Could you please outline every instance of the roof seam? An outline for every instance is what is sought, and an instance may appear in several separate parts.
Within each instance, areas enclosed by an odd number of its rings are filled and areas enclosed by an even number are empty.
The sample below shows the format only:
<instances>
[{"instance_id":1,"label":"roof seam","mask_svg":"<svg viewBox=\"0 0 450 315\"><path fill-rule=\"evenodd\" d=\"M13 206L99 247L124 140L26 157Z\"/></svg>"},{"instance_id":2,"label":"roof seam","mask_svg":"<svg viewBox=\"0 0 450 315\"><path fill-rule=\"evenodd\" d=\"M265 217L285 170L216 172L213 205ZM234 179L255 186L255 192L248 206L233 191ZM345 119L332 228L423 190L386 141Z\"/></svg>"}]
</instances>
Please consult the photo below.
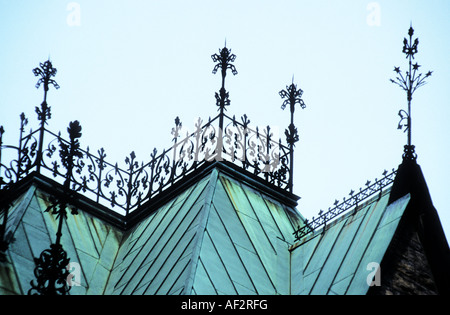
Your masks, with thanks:
<instances>
[{"instance_id":1,"label":"roof seam","mask_svg":"<svg viewBox=\"0 0 450 315\"><path fill-rule=\"evenodd\" d=\"M237 249L237 246L243 247L235 243L232 238L228 230L228 229L219 213L216 206L214 204L214 208L221 223L231 243L236 254L236 255L241 263L249 280L253 287L254 293L255 291L258 295L258 291L254 282L249 272L247 267L244 262L241 256L241 255ZM233 284L234 287L234 282L238 283L243 286L249 289L249 290L253 290L252 289L242 283L238 282L229 275L229 279ZM248 237L249 242L250 242L255 250L255 254L258 255L256 250L244 226L242 225L243 228L245 232ZM224 264L225 270L228 267ZM217 253L220 257L220 254L218 250ZM237 293L238 292L236 288L235 288ZM259 257L257 258L261 261ZM234 208L233 204L232 207ZM263 266L262 262L261 263ZM228 269L227 272L228 274Z\"/></svg>"},{"instance_id":2,"label":"roof seam","mask_svg":"<svg viewBox=\"0 0 450 315\"><path fill-rule=\"evenodd\" d=\"M278 254L273 244L264 227L260 218L254 208L254 206L251 201L246 191L241 183L237 183L241 188L251 208L257 219L258 223L260 226L271 247L274 252L275 255L279 255ZM263 268L267 275L267 277L276 291L276 287L277 288L264 262L251 237L249 237L249 239L252 244L256 254ZM257 194L263 201L267 211L270 213L271 212L261 194ZM247 230L245 226L242 221L242 224L245 230ZM272 219L276 225L275 219L274 219L272 215ZM283 235L280 230L280 233L283 237Z\"/></svg>"},{"instance_id":3,"label":"roof seam","mask_svg":"<svg viewBox=\"0 0 450 315\"><path fill-rule=\"evenodd\" d=\"M236 293L234 294L238 294L238 291L236 287L235 281L233 281L233 280L226 265L215 244L213 241L209 232L208 229L204 232L207 234L213 248L216 254L222 265L224 270L227 275L230 282L233 288ZM217 208L216 211L217 213ZM248 271L247 274L248 276Z\"/></svg>"},{"instance_id":4,"label":"roof seam","mask_svg":"<svg viewBox=\"0 0 450 315\"><path fill-rule=\"evenodd\" d=\"M111 277L116 267L116 263L119 256L120 251L121 247L125 244L126 240L126 239L122 234L120 241L118 245L117 251L116 251L111 263L111 268L108 273L107 279L105 281L105 286L104 286L102 294L106 294L107 293L110 286L111 286L111 292L115 291L114 290L114 286L118 283L111 282ZM105 241L105 243L108 238L110 233L113 233L112 230L109 230L106 236Z\"/></svg>"},{"instance_id":5,"label":"roof seam","mask_svg":"<svg viewBox=\"0 0 450 315\"><path fill-rule=\"evenodd\" d=\"M334 291L330 288L333 286L337 276L338 275L345 260L346 259L349 252L353 245L357 235L360 230L361 226L362 226L367 215L372 209L373 206L374 208L374 204L370 205L369 206L369 207L365 212L361 219L355 232L353 235L352 239L346 250L335 273L329 287L327 291L327 295L330 291ZM350 218L349 216L343 227L344 229L346 225ZM378 205L378 200L375 206L375 208L377 203Z\"/></svg>"},{"instance_id":6,"label":"roof seam","mask_svg":"<svg viewBox=\"0 0 450 315\"><path fill-rule=\"evenodd\" d=\"M10 239L15 234L19 225L22 221L22 219L29 207L34 197L37 197L36 192L36 187L35 185L31 185L31 186L23 195L24 197L22 201L17 206L17 208L21 208L14 211L21 211L21 213L18 213L15 218L13 218L14 222L10 222L11 230L11 234ZM6 222L5 231L5 233L8 229L8 222ZM4 240L9 243L9 239L8 237ZM6 210L9 212L13 208L10 208ZM23 203L25 202L27 203L24 207Z\"/></svg>"},{"instance_id":7,"label":"roof seam","mask_svg":"<svg viewBox=\"0 0 450 315\"><path fill-rule=\"evenodd\" d=\"M167 209L163 215L163 216L159 221L149 237L144 242L141 247L136 249L139 253L135 255L130 263L126 268L126 270L122 274L120 278L116 283L120 283L130 267L136 260L140 252L142 252L154 234L162 223L165 218L172 209ZM153 245L151 250L146 254L144 259L140 263L137 270L142 267L144 262L150 254L153 249L165 233L166 230L170 227L171 223L175 220L175 216L169 220L169 224L162 228L164 232L161 232L161 234ZM178 210L182 208L189 198L187 196L182 202L182 204ZM121 292L124 292L129 283L126 283L123 287ZM156 256L155 259L161 254L161 250ZM194 204L201 195L201 193L196 199L193 204ZM184 220L184 217L183 217L180 222ZM133 247L137 244L134 242ZM192 190L189 194L189 197L192 192ZM145 224L150 224L150 221ZM186 212L185 216L188 214ZM139 283L143 280L141 279ZM127 253L130 253L131 249L130 251Z\"/></svg>"},{"instance_id":8,"label":"roof seam","mask_svg":"<svg viewBox=\"0 0 450 315\"><path fill-rule=\"evenodd\" d=\"M254 214L257 219L257 221L261 228L271 247L275 254L277 253L275 248L266 231L266 230L263 225L260 218L255 210L254 206L249 197L246 191L241 183L237 183L240 188L241 188L243 193L249 204ZM270 211L267 205L264 201L264 199L261 195L257 195L262 199L263 199L264 205L266 206L266 210L270 213ZM263 263L262 260L261 263Z\"/></svg>"},{"instance_id":9,"label":"roof seam","mask_svg":"<svg viewBox=\"0 0 450 315\"><path fill-rule=\"evenodd\" d=\"M190 294L193 288L195 276L197 270L198 262L200 257L201 249L205 232L215 193L215 189L217 184L218 178L218 169L213 169L212 173L211 173L207 189L209 190L206 194L204 204L202 208L202 216L196 233L192 252L192 256L189 267L187 267L191 269L188 272L185 284L185 289L183 290L183 294Z\"/></svg>"},{"instance_id":10,"label":"roof seam","mask_svg":"<svg viewBox=\"0 0 450 315\"><path fill-rule=\"evenodd\" d=\"M389 206L390 205L386 204L380 217L378 218L376 226L374 228L373 232L362 253L358 263L355 269L355 271L352 275L344 294L346 295L352 284L357 272L356 272L364 258L367 251L370 246L375 235L377 230L378 230L380 223L386 212L386 210ZM378 205L378 201L377 203L373 211L375 211Z\"/></svg>"},{"instance_id":11,"label":"roof seam","mask_svg":"<svg viewBox=\"0 0 450 315\"><path fill-rule=\"evenodd\" d=\"M204 272L205 272L208 279L211 284L211 285L216 293L217 294L219 294L217 289L210 275L209 274L209 273L204 264L202 259L200 258L202 257L199 257L199 261L201 265L204 270ZM195 291L193 286L192 290L194 290Z\"/></svg>"},{"instance_id":12,"label":"roof seam","mask_svg":"<svg viewBox=\"0 0 450 315\"><path fill-rule=\"evenodd\" d=\"M324 266L328 260L335 247L336 243L337 243L342 232L345 226L345 222L343 222L342 226L339 230L330 249L327 254L325 259L321 266L313 284L310 289L309 294L311 294L314 289L321 274L324 268ZM324 236L326 232L324 229Z\"/></svg>"},{"instance_id":13,"label":"roof seam","mask_svg":"<svg viewBox=\"0 0 450 315\"><path fill-rule=\"evenodd\" d=\"M175 267L179 262L185 253L189 246L194 240L195 239L195 235L193 235L185 247L176 259L177 263L173 264L169 270L166 274L163 280L159 285L154 294L161 294L157 292L162 288L166 281L170 276ZM184 234L178 241L167 256L165 262L171 258L172 254L175 250L178 245L178 244L184 236ZM176 283L178 279L182 274L184 270L189 264L187 263L185 267L181 272L176 278L167 292L170 292L170 290ZM157 274L158 273L164 268L165 264L162 264L158 270ZM153 281L153 279L151 280L147 286L146 291L149 288ZM145 274L147 274L150 269L150 267L146 272Z\"/></svg>"},{"instance_id":14,"label":"roof seam","mask_svg":"<svg viewBox=\"0 0 450 315\"><path fill-rule=\"evenodd\" d=\"M249 241L254 250L254 252L261 264L270 282L276 291L276 287L259 252L256 247L255 243L240 216L238 215L238 219L243 229L246 234ZM257 219L256 221L261 227L275 255L276 252L266 232L262 225L261 221L255 211L252 204L249 199L243 187L239 181L237 184L242 190L251 208ZM236 207L230 195L230 191L224 189L226 195L233 209L236 213L241 211ZM247 268L244 263L240 255L236 249L236 252L243 265L250 280L256 292L258 292L257 288L253 281L251 276L247 270ZM230 236L230 239L235 247L236 246L233 241ZM228 177L227 176L227 180L235 180ZM225 224L222 223L228 234ZM247 216L246 214L243 213L241 214ZM255 220L253 219L248 216L250 219ZM219 215L220 220L222 220Z\"/></svg>"}]
</instances>

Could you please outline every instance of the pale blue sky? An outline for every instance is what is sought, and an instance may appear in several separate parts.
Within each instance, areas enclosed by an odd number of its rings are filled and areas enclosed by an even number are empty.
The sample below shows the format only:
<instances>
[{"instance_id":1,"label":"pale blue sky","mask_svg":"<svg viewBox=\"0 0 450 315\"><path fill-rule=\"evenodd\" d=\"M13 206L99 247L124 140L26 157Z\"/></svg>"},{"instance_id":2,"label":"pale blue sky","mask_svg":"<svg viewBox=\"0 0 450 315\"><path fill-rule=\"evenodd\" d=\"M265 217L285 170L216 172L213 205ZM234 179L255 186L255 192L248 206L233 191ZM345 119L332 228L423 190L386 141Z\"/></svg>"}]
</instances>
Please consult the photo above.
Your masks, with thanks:
<instances>
[{"instance_id":1,"label":"pale blue sky","mask_svg":"<svg viewBox=\"0 0 450 315\"><path fill-rule=\"evenodd\" d=\"M192 126L197 117L207 118L217 114L214 94L220 87L220 75L211 73L214 66L210 56L225 44L236 54L237 77L227 76L226 86L230 93L231 104L227 113L239 116L247 114L253 123L262 126L270 125L283 131L289 123L289 113L280 109L282 101L277 93L290 83L293 73L298 87L302 88L306 109L297 109L295 119L300 134L295 153L294 191L301 199L298 208L305 216L311 217L364 185L366 181L381 177L382 170L396 168L400 162L407 135L397 130L398 110L406 108L406 96L400 88L389 82L395 65L406 70L407 62L401 50L411 22L420 40L417 62L422 65L423 72L434 71L429 83L415 93L413 103L413 143L417 147L418 158L446 232L450 236L450 177L449 152L450 46L450 2L446 0L414 1L315 0L305 1L98 1L36 1L0 0L0 123L6 130L5 138L11 142L17 141L20 112L25 112L33 128L38 127L34 107L41 103L43 90L36 90L32 69L49 57L58 71L56 79L62 89L49 91L48 103L52 108L51 130L65 132L68 122L78 118L83 128L82 144L94 151L104 146L110 162L121 161L134 149L139 160L148 161L150 152L156 147L161 150L171 145L170 131L175 117L179 115L185 127Z\"/></svg>"}]
</instances>

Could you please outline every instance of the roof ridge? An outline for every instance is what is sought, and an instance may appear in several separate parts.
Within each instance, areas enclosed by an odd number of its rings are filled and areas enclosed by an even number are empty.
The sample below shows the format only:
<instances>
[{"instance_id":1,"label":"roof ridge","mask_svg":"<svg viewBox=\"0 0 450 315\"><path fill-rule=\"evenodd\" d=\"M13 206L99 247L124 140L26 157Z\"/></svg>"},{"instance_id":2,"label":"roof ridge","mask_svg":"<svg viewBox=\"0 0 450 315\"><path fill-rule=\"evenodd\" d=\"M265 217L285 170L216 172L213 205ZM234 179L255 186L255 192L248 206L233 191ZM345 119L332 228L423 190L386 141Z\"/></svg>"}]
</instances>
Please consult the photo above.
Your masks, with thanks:
<instances>
[{"instance_id":1,"label":"roof ridge","mask_svg":"<svg viewBox=\"0 0 450 315\"><path fill-rule=\"evenodd\" d=\"M211 172L207 189L208 189L205 197L204 204L201 211L202 212L200 222L197 228L194 243L194 247L191 255L191 259L189 265L190 270L187 276L183 292L183 294L191 294L193 287L199 259L203 242L204 236L206 229L209 217L210 211L214 196L219 175L219 171L215 168Z\"/></svg>"},{"instance_id":2,"label":"roof ridge","mask_svg":"<svg viewBox=\"0 0 450 315\"><path fill-rule=\"evenodd\" d=\"M9 244L13 238L20 223L25 213L28 209L33 197L35 197L36 187L35 185L31 185L31 186L16 198L15 201L18 200L20 201L15 205L13 205L8 209L2 213L2 221L4 225L3 228L5 229L1 232L5 234L0 236L0 241L4 242L4 246L8 247ZM6 223L4 217L6 214ZM5 238L2 240L1 237Z\"/></svg>"},{"instance_id":3,"label":"roof ridge","mask_svg":"<svg viewBox=\"0 0 450 315\"><path fill-rule=\"evenodd\" d=\"M294 232L295 239L298 241L303 237L316 230L320 227L324 225L326 226L328 222L335 219L342 214L353 207L357 209L361 203L366 201L375 194L378 193L381 195L383 189L393 184L398 170L393 169L390 174L386 169L383 173L383 178L379 179L375 178L373 185L371 181L367 181L363 190L361 187L359 192L355 194L354 189L349 192L350 198L347 199L344 197L342 202L336 199L333 205L333 208L329 207L327 212L320 210L317 218L313 217L312 218L310 223L306 218L305 224Z\"/></svg>"}]
</instances>

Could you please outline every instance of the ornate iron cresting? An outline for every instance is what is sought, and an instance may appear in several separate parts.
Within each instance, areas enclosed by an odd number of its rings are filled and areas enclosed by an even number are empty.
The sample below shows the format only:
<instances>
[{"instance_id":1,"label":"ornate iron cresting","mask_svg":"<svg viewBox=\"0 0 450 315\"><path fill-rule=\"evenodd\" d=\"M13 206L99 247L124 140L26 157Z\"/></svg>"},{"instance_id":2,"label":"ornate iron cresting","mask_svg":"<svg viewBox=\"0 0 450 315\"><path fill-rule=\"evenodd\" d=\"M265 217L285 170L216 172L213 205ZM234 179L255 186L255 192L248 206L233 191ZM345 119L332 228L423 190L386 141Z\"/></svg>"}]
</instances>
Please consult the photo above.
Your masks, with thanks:
<instances>
[{"instance_id":1,"label":"ornate iron cresting","mask_svg":"<svg viewBox=\"0 0 450 315\"><path fill-rule=\"evenodd\" d=\"M225 89L225 82L226 72L229 68L235 76L238 73L235 67L232 63L236 60L236 55L232 54L230 49L225 46L223 49L219 49L219 54L213 54L211 57L214 62L218 62L217 63L212 71L215 75L220 67L221 71L222 79L222 84L221 88L219 92L215 94L217 105L220 111L224 111L226 106L230 105L229 94Z\"/></svg>"},{"instance_id":2,"label":"ornate iron cresting","mask_svg":"<svg viewBox=\"0 0 450 315\"><path fill-rule=\"evenodd\" d=\"M398 129L404 129L404 132L407 132L407 146L405 144L403 158L405 160L416 160L417 156L415 152L415 147L412 143L411 137L412 129L411 106L412 97L415 91L426 83L425 79L432 75L432 71L428 71L425 75L417 72L421 66L417 62L413 64L414 55L418 52L418 47L419 41L417 37L413 42L414 29L410 26L408 33L410 39L404 38L402 51L406 56L409 62L409 69L404 76L399 67L394 67L394 71L398 76L394 79L390 79L391 82L401 87L405 92L406 90L408 104L407 111L401 109L398 114L400 117L400 121L398 125Z\"/></svg>"},{"instance_id":3,"label":"ornate iron cresting","mask_svg":"<svg viewBox=\"0 0 450 315\"><path fill-rule=\"evenodd\" d=\"M20 137L18 146L0 146L0 156L6 152L9 158L7 163L0 159L0 189L17 182L33 172L37 172L53 178L66 187L70 187L71 193L77 192L94 201L101 204L126 217L146 202L160 194L205 164L212 162L225 160L241 167L282 190L289 191L292 173L290 169L291 165L291 148L283 143L270 127L259 129L251 126L249 118L245 115L239 117L225 115L225 106L230 102L218 95L219 114L205 121L199 118L192 131L185 129L178 116L172 129L173 144L170 148L160 151L153 149L147 161L140 161L134 152L124 159L124 164L107 162L107 152L102 148L94 152L88 148L84 150L76 143L72 144L46 128L43 118L48 119L50 115L38 116L40 124L36 131L23 132L29 120L22 113L20 127ZM222 69L222 86L225 90L225 77L227 68L236 74L236 68L231 64L236 58L228 48L220 49L220 55L214 55L215 70ZM69 173L63 171L67 164L67 160L59 158L57 145L63 148L77 147L77 153L73 157L73 171ZM48 66L44 68L50 73L56 74Z\"/></svg>"},{"instance_id":4,"label":"ornate iron cresting","mask_svg":"<svg viewBox=\"0 0 450 315\"><path fill-rule=\"evenodd\" d=\"M286 140L289 145L290 157L290 164L289 189L292 194L293 191L293 159L294 149L295 143L299 141L298 131L294 124L294 117L295 107L298 103L302 109L307 108L302 98L303 90L299 89L297 91L297 85L295 85L292 78L292 83L290 86L286 86L286 90L281 90L279 93L282 99L285 99L281 107L283 110L289 105L291 117L289 128L285 130Z\"/></svg>"},{"instance_id":5,"label":"ornate iron cresting","mask_svg":"<svg viewBox=\"0 0 450 315\"><path fill-rule=\"evenodd\" d=\"M70 142L66 143L60 139L60 156L63 166L67 169L66 178L63 185L64 191L62 195L57 198L53 197L49 197L49 205L45 211L48 212L52 211L58 220L58 225L55 243L50 245L50 249L45 250L41 253L39 258L35 258L35 262L36 266L34 272L37 281L30 281L31 288L27 293L31 295L65 295L69 292L70 288L66 280L69 274L67 267L70 261L65 250L61 244L62 230L62 226L64 221L67 217L66 209L70 206L73 195L71 191L70 186L73 170L75 167L75 160L83 157L83 153L80 150L80 145L78 140L81 136L81 127L78 121L74 121L69 124L68 130ZM75 215L78 214L76 208L72 207L71 213Z\"/></svg>"},{"instance_id":6,"label":"ornate iron cresting","mask_svg":"<svg viewBox=\"0 0 450 315\"><path fill-rule=\"evenodd\" d=\"M51 107L47 103L47 93L51 84L57 89L61 88L56 81L51 78L56 76L57 71L56 67L55 69L49 59L45 62L40 64L40 68L38 67L33 70L34 75L40 77L36 84L36 88L39 88L43 83L44 91L44 98L40 108L36 106L35 110L38 116L38 120L40 121L39 146L37 153L36 166L37 164L37 170L39 173L42 157L43 142L44 132L44 128L47 123L47 120L51 118Z\"/></svg>"},{"instance_id":7,"label":"ornate iron cresting","mask_svg":"<svg viewBox=\"0 0 450 315\"><path fill-rule=\"evenodd\" d=\"M213 62L217 62L213 69L212 73L215 74L220 67L221 71L222 79L222 84L219 93L215 92L216 104L219 108L219 141L218 145L219 149L223 144L222 139L224 124L224 112L226 109L225 107L230 105L229 92L226 91L225 87L225 83L226 73L229 68L235 76L238 73L235 67L232 63L236 60L236 55L231 54L231 49L228 49L225 43L225 47L223 49L219 49L219 54L213 54L211 57ZM222 150L218 149L218 154L216 160L221 161L222 159Z\"/></svg>"},{"instance_id":8,"label":"ornate iron cresting","mask_svg":"<svg viewBox=\"0 0 450 315\"><path fill-rule=\"evenodd\" d=\"M352 189L349 194L350 198L347 199L344 197L342 202L335 200L333 207L329 207L327 212L320 211L317 218L313 217L311 221L305 219L304 225L300 227L293 233L296 241L300 240L307 235L313 232L319 228L325 225L330 221L352 208L356 210L361 202L376 194L382 195L383 190L394 182L397 171L394 168L390 174L386 169L383 173L383 177L380 180L376 179L372 185L370 181L365 183L366 188L360 188L360 192L356 194Z\"/></svg>"}]
</instances>

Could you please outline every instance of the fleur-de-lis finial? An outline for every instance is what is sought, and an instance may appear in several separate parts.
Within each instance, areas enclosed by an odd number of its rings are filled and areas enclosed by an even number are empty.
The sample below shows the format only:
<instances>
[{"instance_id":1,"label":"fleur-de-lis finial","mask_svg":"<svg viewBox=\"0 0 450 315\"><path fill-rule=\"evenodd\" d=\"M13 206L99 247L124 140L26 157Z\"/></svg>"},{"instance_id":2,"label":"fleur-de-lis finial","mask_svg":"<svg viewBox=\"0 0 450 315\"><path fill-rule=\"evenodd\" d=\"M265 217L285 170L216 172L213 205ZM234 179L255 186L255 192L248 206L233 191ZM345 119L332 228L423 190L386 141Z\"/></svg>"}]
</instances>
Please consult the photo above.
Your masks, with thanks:
<instances>
[{"instance_id":1,"label":"fleur-de-lis finial","mask_svg":"<svg viewBox=\"0 0 450 315\"><path fill-rule=\"evenodd\" d=\"M303 94L303 90L297 88L297 87L292 81L292 85L286 86L286 90L281 90L279 93L282 99L285 99L281 107L284 110L289 104L291 117L291 122L288 128L285 133L287 137L288 144L292 145L299 140L298 133L293 121L295 109L296 104L299 104L302 109L306 108L306 106L302 98L301 98Z\"/></svg>"},{"instance_id":2,"label":"fleur-de-lis finial","mask_svg":"<svg viewBox=\"0 0 450 315\"><path fill-rule=\"evenodd\" d=\"M218 69L221 68L222 80L222 85L219 91L219 93L215 92L216 104L219 108L219 128L218 141L216 150L217 154L216 160L221 161L222 159L222 154L223 144L222 140L223 132L223 127L224 115L225 107L230 105L229 93L225 89L225 82L226 72L229 68L235 76L238 73L235 67L232 63L236 60L236 55L232 54L230 49L226 48L226 40L224 49L219 49L219 54L215 54L211 55L213 62L217 62L214 67L212 72L213 74L217 73Z\"/></svg>"},{"instance_id":3,"label":"fleur-de-lis finial","mask_svg":"<svg viewBox=\"0 0 450 315\"><path fill-rule=\"evenodd\" d=\"M238 73L235 67L232 63L236 60L236 55L232 54L230 49L226 48L226 40L224 49L219 49L219 54L215 54L211 55L212 60L218 63L214 67L212 73L216 74L219 68L221 69L222 79L222 85L219 93L215 93L216 100L216 104L218 107L222 115L225 107L230 105L229 93L225 89L225 82L226 72L229 68L235 76Z\"/></svg>"},{"instance_id":4,"label":"fleur-de-lis finial","mask_svg":"<svg viewBox=\"0 0 450 315\"><path fill-rule=\"evenodd\" d=\"M40 107L42 108L36 107L36 112L38 115L38 120L40 120L42 125L46 124L46 120L51 118L51 108L47 104L47 93L49 89L49 85L53 85L57 89L61 88L56 81L51 77L55 77L58 69L54 68L50 60L48 60L43 63L40 63L40 67L33 68L34 75L40 77L35 86L38 89L43 83L44 89L44 99Z\"/></svg>"},{"instance_id":5,"label":"fleur-de-lis finial","mask_svg":"<svg viewBox=\"0 0 450 315\"><path fill-rule=\"evenodd\" d=\"M71 214L77 215L79 211L74 207L70 206L72 195L70 191L70 185L74 164L74 158L83 158L83 154L80 148L80 144L78 139L82 136L80 123L77 120L69 123L67 130L69 134L70 141L68 144L59 137L60 147L60 155L63 165L67 170L64 186L65 194L58 197L51 196L48 200L49 204L45 212L52 212L58 221L55 243L51 244L49 249L42 251L39 258L35 258L35 268L34 273L37 279L30 282L31 286L28 292L29 295L67 295L70 289L66 281L69 274L67 267L70 261L61 243L63 221L67 218L67 208L71 208Z\"/></svg>"},{"instance_id":6,"label":"fleur-de-lis finial","mask_svg":"<svg viewBox=\"0 0 450 315\"><path fill-rule=\"evenodd\" d=\"M44 91L48 91L48 89L49 85L53 85L57 90L61 87L51 78L55 76L57 72L57 69L53 67L53 66L50 60L48 60L43 63L40 63L40 68L38 67L32 70L35 76L40 76L35 88L39 88L42 83L44 84Z\"/></svg>"},{"instance_id":7,"label":"fleur-de-lis finial","mask_svg":"<svg viewBox=\"0 0 450 315\"><path fill-rule=\"evenodd\" d=\"M303 94L303 90L299 89L297 91L297 85L295 85L292 81L292 85L286 86L286 90L281 90L279 93L282 99L286 98L282 104L281 108L284 110L288 104L289 106L290 104L290 111L292 116L295 110L295 104L299 104L302 109L306 108L306 106L302 98L301 98Z\"/></svg>"},{"instance_id":8,"label":"fleur-de-lis finial","mask_svg":"<svg viewBox=\"0 0 450 315\"><path fill-rule=\"evenodd\" d=\"M232 71L233 75L237 75L237 71L234 65L230 63L235 62L236 56L237 55L232 54L230 48L229 50L226 46L226 42L225 41L225 46L223 49L219 49L219 54L215 54L211 55L211 57L214 62L218 62L215 66L212 72L214 74L216 74L219 68L223 71L221 71L222 77L222 88L224 88L225 83L224 83L226 75L226 71L229 69Z\"/></svg>"},{"instance_id":9,"label":"fleur-de-lis finial","mask_svg":"<svg viewBox=\"0 0 450 315\"><path fill-rule=\"evenodd\" d=\"M55 77L58 69L54 68L50 60L48 60L43 63L40 63L40 67L33 68L33 75L40 77L38 81L35 86L38 88L43 84L44 88L44 98L41 107L34 107L41 125L39 137L39 146L36 161L35 161L38 174L40 171L41 164L42 158L42 153L44 132L44 128L48 121L51 117L51 107L47 103L47 93L49 89L49 85L53 85L57 89L61 88L56 81L51 77Z\"/></svg>"},{"instance_id":10,"label":"fleur-de-lis finial","mask_svg":"<svg viewBox=\"0 0 450 315\"><path fill-rule=\"evenodd\" d=\"M401 109L398 114L401 117L398 125L398 129L403 129L408 134L407 139L407 144L405 147L403 158L409 160L415 160L416 158L415 150L411 140L412 119L411 118L411 103L414 92L420 87L428 83L424 80L432 75L432 71L429 71L424 75L418 72L421 65L412 62L418 52L418 47L419 41L417 37L413 42L414 29L410 26L408 33L410 39L404 38L402 51L406 56L409 61L409 72L408 70L404 76L399 67L394 67L394 71L397 75L395 79L390 79L391 82L399 86L406 92L408 105L407 111Z\"/></svg>"},{"instance_id":11,"label":"fleur-de-lis finial","mask_svg":"<svg viewBox=\"0 0 450 315\"><path fill-rule=\"evenodd\" d=\"M302 98L303 90L297 88L293 81L294 77L293 76L291 85L286 86L286 90L282 90L278 93L282 99L285 99L281 107L284 110L289 104L291 120L289 127L285 131L286 139L290 149L290 166L289 187L291 192L293 192L293 152L295 143L299 140L298 131L294 124L294 117L295 107L298 103L302 109L307 108Z\"/></svg>"}]
</instances>

